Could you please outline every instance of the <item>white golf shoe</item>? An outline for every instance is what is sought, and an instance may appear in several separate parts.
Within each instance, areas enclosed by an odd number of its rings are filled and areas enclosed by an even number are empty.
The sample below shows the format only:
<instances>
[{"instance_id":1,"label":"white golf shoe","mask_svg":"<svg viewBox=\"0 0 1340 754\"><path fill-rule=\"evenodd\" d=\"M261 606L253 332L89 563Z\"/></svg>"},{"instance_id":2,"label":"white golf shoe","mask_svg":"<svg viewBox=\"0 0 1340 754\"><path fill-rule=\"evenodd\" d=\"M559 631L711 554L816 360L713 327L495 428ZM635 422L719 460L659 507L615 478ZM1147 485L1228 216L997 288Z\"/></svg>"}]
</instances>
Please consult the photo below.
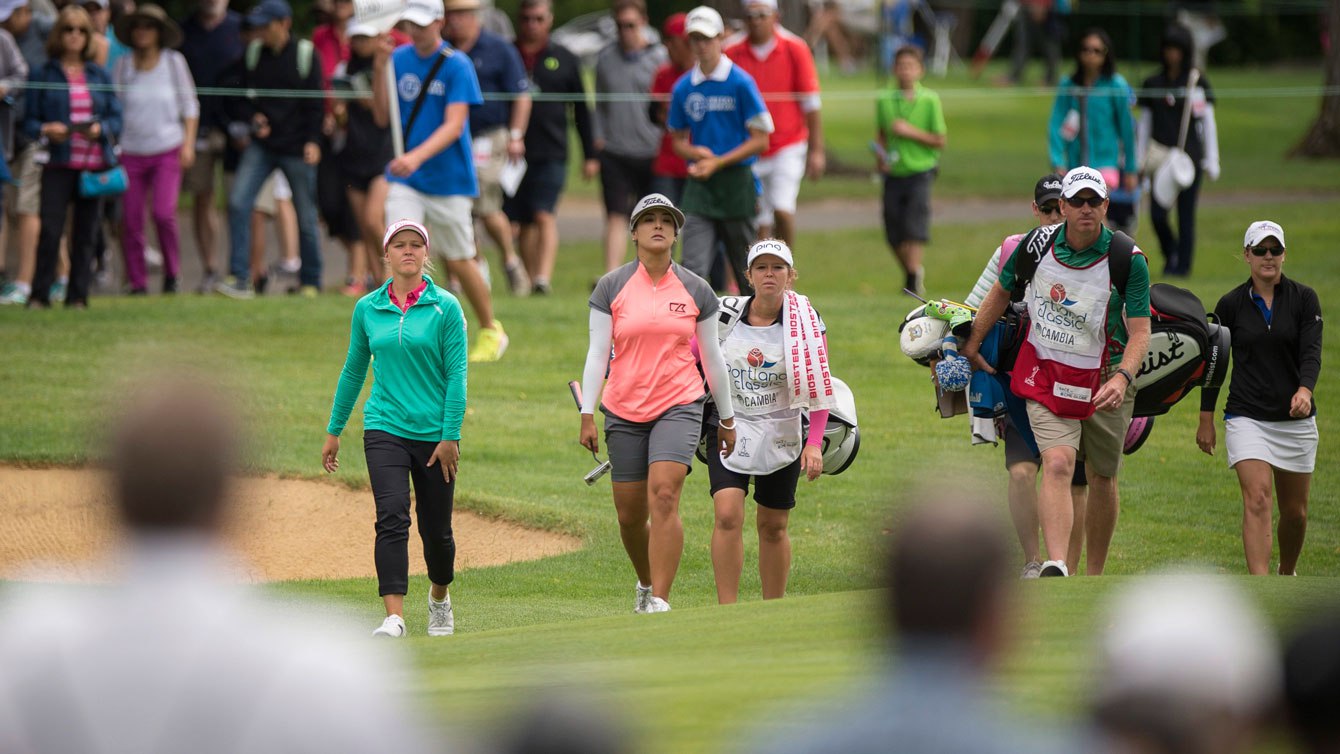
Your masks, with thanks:
<instances>
[{"instance_id":1,"label":"white golf shoe","mask_svg":"<svg viewBox=\"0 0 1340 754\"><path fill-rule=\"evenodd\" d=\"M1049 577L1069 577L1068 569L1065 562L1060 560L1049 560L1043 563L1039 576L1044 578Z\"/></svg>"},{"instance_id":2,"label":"white golf shoe","mask_svg":"<svg viewBox=\"0 0 1340 754\"><path fill-rule=\"evenodd\" d=\"M428 624L428 636L447 636L454 634L454 615L449 594L443 602L436 602L430 595L428 602L429 619Z\"/></svg>"},{"instance_id":3,"label":"white golf shoe","mask_svg":"<svg viewBox=\"0 0 1340 754\"><path fill-rule=\"evenodd\" d=\"M388 615L380 626L374 630L372 636L380 638L401 638L405 636L406 632L406 627L403 618L398 615Z\"/></svg>"},{"instance_id":4,"label":"white golf shoe","mask_svg":"<svg viewBox=\"0 0 1340 754\"><path fill-rule=\"evenodd\" d=\"M671 611L671 607L668 602L658 597L652 596L646 613L661 613Z\"/></svg>"},{"instance_id":5,"label":"white golf shoe","mask_svg":"<svg viewBox=\"0 0 1340 754\"><path fill-rule=\"evenodd\" d=\"M636 586L635 593L635 605L634 612L640 614L649 612L652 598L652 590L650 586L645 586L639 581Z\"/></svg>"}]
</instances>

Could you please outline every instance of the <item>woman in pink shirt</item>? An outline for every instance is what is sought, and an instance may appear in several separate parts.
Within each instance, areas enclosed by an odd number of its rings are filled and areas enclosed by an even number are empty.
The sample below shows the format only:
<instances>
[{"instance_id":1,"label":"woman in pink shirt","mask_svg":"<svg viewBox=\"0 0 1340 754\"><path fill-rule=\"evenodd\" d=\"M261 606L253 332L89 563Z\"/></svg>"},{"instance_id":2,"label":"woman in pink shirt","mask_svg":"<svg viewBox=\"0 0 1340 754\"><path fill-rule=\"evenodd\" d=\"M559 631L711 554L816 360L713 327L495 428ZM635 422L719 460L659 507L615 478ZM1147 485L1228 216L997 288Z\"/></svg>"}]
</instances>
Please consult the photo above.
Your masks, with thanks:
<instances>
[{"instance_id":1,"label":"woman in pink shirt","mask_svg":"<svg viewBox=\"0 0 1340 754\"><path fill-rule=\"evenodd\" d=\"M638 203L629 220L637 259L603 276L590 297L590 342L584 372L579 443L595 453L600 447L593 413L598 401L605 416L605 434L612 466L612 485L622 541L639 580L635 592L635 613L669 612L668 599L683 551L683 528L678 512L681 490L699 440L706 394L689 345L694 335L702 345L702 362L720 418L717 449L727 457L734 451L735 427L728 378L716 335L719 301L705 280L672 261L673 247L684 221L684 214L661 194L649 194Z\"/></svg>"}]
</instances>

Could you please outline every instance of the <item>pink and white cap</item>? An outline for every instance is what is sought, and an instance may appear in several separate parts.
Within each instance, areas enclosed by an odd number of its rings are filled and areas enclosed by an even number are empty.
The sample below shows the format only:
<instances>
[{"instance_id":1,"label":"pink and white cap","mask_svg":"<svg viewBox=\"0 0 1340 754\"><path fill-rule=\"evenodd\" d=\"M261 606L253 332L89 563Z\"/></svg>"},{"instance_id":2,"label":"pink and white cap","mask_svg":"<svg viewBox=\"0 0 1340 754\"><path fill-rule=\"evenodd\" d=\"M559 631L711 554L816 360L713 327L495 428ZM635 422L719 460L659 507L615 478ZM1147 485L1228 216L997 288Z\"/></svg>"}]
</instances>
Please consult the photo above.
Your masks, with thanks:
<instances>
[{"instance_id":1,"label":"pink and white cap","mask_svg":"<svg viewBox=\"0 0 1340 754\"><path fill-rule=\"evenodd\" d=\"M390 225L387 229L382 244L384 253L394 236L399 232L407 229L412 230L420 235L424 240L426 250L430 249L430 241L428 232L424 226L415 221L407 219L402 219Z\"/></svg>"}]
</instances>

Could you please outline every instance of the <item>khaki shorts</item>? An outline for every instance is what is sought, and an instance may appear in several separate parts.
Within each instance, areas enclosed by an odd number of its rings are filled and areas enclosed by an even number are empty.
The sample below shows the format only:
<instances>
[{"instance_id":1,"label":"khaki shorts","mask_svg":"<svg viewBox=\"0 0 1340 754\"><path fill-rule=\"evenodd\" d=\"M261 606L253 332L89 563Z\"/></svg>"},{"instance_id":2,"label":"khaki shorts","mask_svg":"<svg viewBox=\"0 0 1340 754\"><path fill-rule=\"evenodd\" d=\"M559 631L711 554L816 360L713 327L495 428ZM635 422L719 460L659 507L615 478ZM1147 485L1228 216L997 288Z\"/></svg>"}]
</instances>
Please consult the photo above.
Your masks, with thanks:
<instances>
[{"instance_id":1,"label":"khaki shorts","mask_svg":"<svg viewBox=\"0 0 1340 754\"><path fill-rule=\"evenodd\" d=\"M1031 426L1040 452L1045 453L1048 449L1065 446L1077 450L1077 456L1093 467L1093 472L1104 477L1115 478L1121 466L1125 436L1133 413L1135 389L1133 385L1127 387L1121 407L1116 411L1097 411L1087 420L1066 419L1057 416L1040 403L1032 400L1026 401Z\"/></svg>"},{"instance_id":2,"label":"khaki shorts","mask_svg":"<svg viewBox=\"0 0 1340 754\"><path fill-rule=\"evenodd\" d=\"M34 156L41 148L40 143L34 142L28 145L16 155L10 166L13 178L16 183L5 187L5 206L11 215L39 215L40 209L42 166L35 163Z\"/></svg>"},{"instance_id":3,"label":"khaki shorts","mask_svg":"<svg viewBox=\"0 0 1340 754\"><path fill-rule=\"evenodd\" d=\"M474 201L473 197L457 195L449 196L436 196L423 194L402 183L391 182L389 188L385 206L387 225L403 219L409 219L423 224L429 232L429 252L451 261L473 259L476 255L471 208Z\"/></svg>"},{"instance_id":4,"label":"khaki shorts","mask_svg":"<svg viewBox=\"0 0 1340 754\"><path fill-rule=\"evenodd\" d=\"M216 168L221 162L225 148L225 136L220 132L211 132L208 136L198 139L196 145L196 155L194 164L183 174L181 191L192 194L211 193L215 192Z\"/></svg>"},{"instance_id":5,"label":"khaki shorts","mask_svg":"<svg viewBox=\"0 0 1340 754\"><path fill-rule=\"evenodd\" d=\"M508 157L508 148L509 133L507 127L499 127L482 133L476 137L472 137L472 146L479 185L479 197L475 199L472 212L474 216L480 217L501 212L504 196L500 183L500 176Z\"/></svg>"},{"instance_id":6,"label":"khaki shorts","mask_svg":"<svg viewBox=\"0 0 1340 754\"><path fill-rule=\"evenodd\" d=\"M284 173L277 168L265 180L257 194L253 210L272 217L276 213L277 201L292 201L292 190Z\"/></svg>"}]
</instances>

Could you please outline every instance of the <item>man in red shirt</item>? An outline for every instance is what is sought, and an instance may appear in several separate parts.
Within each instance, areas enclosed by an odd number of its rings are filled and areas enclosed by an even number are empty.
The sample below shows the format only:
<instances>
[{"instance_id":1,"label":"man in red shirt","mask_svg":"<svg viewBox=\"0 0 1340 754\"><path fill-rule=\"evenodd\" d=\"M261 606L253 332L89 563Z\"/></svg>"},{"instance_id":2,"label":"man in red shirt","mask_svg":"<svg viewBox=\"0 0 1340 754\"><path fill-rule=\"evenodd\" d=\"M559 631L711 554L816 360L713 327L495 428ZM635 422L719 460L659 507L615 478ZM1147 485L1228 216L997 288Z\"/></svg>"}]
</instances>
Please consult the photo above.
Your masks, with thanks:
<instances>
[{"instance_id":1,"label":"man in red shirt","mask_svg":"<svg viewBox=\"0 0 1340 754\"><path fill-rule=\"evenodd\" d=\"M655 72L651 88L653 121L664 128L671 93L676 82L695 62L685 31L686 14L681 12L672 15L665 20L662 29L662 42L668 53L670 59ZM687 163L673 151L671 134L666 130L663 135L659 150L653 162L653 192L668 196L676 205L680 201L687 176Z\"/></svg>"},{"instance_id":2,"label":"man in red shirt","mask_svg":"<svg viewBox=\"0 0 1340 754\"><path fill-rule=\"evenodd\" d=\"M780 26L776 0L745 0L746 37L725 49L725 54L756 81L775 125L767 149L752 167L761 184L757 222L760 239L775 236L790 245L794 244L796 202L802 178L807 175L814 181L823 174L826 164L820 116L819 84L812 55L804 40Z\"/></svg>"}]
</instances>

